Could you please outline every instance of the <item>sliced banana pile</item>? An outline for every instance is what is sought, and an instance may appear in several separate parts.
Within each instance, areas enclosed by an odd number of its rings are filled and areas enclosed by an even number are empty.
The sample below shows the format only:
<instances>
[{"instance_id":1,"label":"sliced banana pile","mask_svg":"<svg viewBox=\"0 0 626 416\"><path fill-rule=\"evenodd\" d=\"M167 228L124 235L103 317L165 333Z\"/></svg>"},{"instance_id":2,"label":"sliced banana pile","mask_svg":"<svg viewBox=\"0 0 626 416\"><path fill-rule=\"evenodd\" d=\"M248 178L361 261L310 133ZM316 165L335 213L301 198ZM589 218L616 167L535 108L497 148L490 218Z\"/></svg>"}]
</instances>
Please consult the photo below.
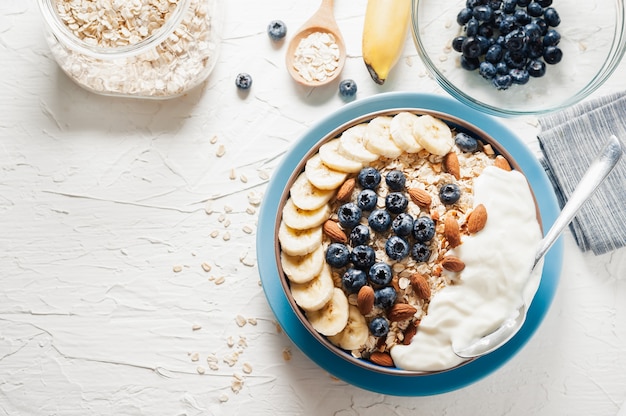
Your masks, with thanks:
<instances>
[{"instance_id":1,"label":"sliced banana pile","mask_svg":"<svg viewBox=\"0 0 626 416\"><path fill-rule=\"evenodd\" d=\"M337 138L331 140L320 147L319 151L306 162L304 170L295 180L290 190L290 195L284 206L278 236L281 248L281 262L283 271L289 280L292 296L299 307L303 309L312 326L336 345L347 350L356 350L364 345L369 335L369 329L365 318L355 306L350 305L345 292L334 284L331 269L326 263L322 225L331 215L330 204L338 189L349 177L382 157L392 159L400 156L403 152L416 153L424 149L435 155L444 156L453 148L454 140L451 130L444 122L428 115L418 116L409 112L400 112L393 116L378 116L369 121L348 128Z\"/></svg>"}]
</instances>

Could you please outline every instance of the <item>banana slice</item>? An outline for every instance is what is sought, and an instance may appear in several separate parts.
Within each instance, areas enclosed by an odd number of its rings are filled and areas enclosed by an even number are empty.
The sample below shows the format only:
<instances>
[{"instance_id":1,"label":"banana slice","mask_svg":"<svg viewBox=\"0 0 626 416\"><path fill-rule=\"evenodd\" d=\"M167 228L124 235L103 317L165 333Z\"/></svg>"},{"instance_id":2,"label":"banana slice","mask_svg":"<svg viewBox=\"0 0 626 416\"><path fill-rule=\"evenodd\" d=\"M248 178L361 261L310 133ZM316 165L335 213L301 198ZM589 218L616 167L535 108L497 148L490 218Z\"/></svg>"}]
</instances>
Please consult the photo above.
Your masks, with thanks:
<instances>
[{"instance_id":1,"label":"banana slice","mask_svg":"<svg viewBox=\"0 0 626 416\"><path fill-rule=\"evenodd\" d=\"M316 311L321 309L330 301L333 296L335 289L329 266L325 264L320 274L308 282L303 284L291 283L291 292L296 304L306 311Z\"/></svg>"},{"instance_id":2,"label":"banana slice","mask_svg":"<svg viewBox=\"0 0 626 416\"><path fill-rule=\"evenodd\" d=\"M323 164L333 169L341 172L352 173L358 172L362 169L363 165L362 163L354 159L339 153L340 139L333 139L321 146L318 152Z\"/></svg>"},{"instance_id":3,"label":"banana slice","mask_svg":"<svg viewBox=\"0 0 626 416\"><path fill-rule=\"evenodd\" d=\"M305 173L307 178L316 188L324 190L334 190L340 186L344 182L347 177L347 174L330 168L323 163L318 153L313 156L306 162L305 169Z\"/></svg>"},{"instance_id":4,"label":"banana slice","mask_svg":"<svg viewBox=\"0 0 626 416\"><path fill-rule=\"evenodd\" d=\"M397 146L409 153L416 153L423 149L423 148L416 140L414 133L414 124L420 118L416 115L409 112L401 112L393 116L390 125L390 132L392 139Z\"/></svg>"},{"instance_id":5,"label":"banana slice","mask_svg":"<svg viewBox=\"0 0 626 416\"><path fill-rule=\"evenodd\" d=\"M369 336L369 329L365 319L356 306L350 305L347 325L341 332L328 338L332 343L339 347L349 351L359 349L365 344Z\"/></svg>"},{"instance_id":6,"label":"banana slice","mask_svg":"<svg viewBox=\"0 0 626 416\"><path fill-rule=\"evenodd\" d=\"M290 198L286 202L282 212L282 218L286 225L291 228L300 230L313 228L322 225L329 217L331 212L328 203L319 208L314 210L303 210L297 207Z\"/></svg>"},{"instance_id":7,"label":"banana slice","mask_svg":"<svg viewBox=\"0 0 626 416\"><path fill-rule=\"evenodd\" d=\"M364 138L365 146L369 151L388 158L394 158L402 154L403 150L395 144L391 137L390 128L392 117L388 116L378 116L371 120L368 125Z\"/></svg>"},{"instance_id":8,"label":"banana slice","mask_svg":"<svg viewBox=\"0 0 626 416\"><path fill-rule=\"evenodd\" d=\"M283 271L291 282L302 284L310 281L318 275L320 274L325 263L325 255L323 246L321 245L312 252L303 256L291 256L282 251L281 254L281 262Z\"/></svg>"},{"instance_id":9,"label":"banana slice","mask_svg":"<svg viewBox=\"0 0 626 416\"><path fill-rule=\"evenodd\" d=\"M322 227L320 226L305 230L297 230L287 226L284 221L281 221L278 232L278 236L282 251L291 256L303 256L312 252L320 246L322 242Z\"/></svg>"},{"instance_id":10,"label":"banana slice","mask_svg":"<svg viewBox=\"0 0 626 416\"><path fill-rule=\"evenodd\" d=\"M323 335L330 336L340 333L347 325L349 317L349 305L348 300L343 290L334 287L331 299L319 310L306 312L306 315L314 329Z\"/></svg>"},{"instance_id":11,"label":"banana slice","mask_svg":"<svg viewBox=\"0 0 626 416\"><path fill-rule=\"evenodd\" d=\"M337 151L342 155L346 157L352 158L364 164L367 164L375 161L379 158L378 154L373 153L366 149L364 141L363 142L368 123L362 123L349 128L344 131L339 138L340 144Z\"/></svg>"},{"instance_id":12,"label":"banana slice","mask_svg":"<svg viewBox=\"0 0 626 416\"><path fill-rule=\"evenodd\" d=\"M441 120L429 115L423 115L418 117L418 121L414 124L414 128L413 132L418 143L420 144L429 152L436 155L443 156L450 152L453 147L455 142L450 129L448 125Z\"/></svg>"},{"instance_id":13,"label":"banana slice","mask_svg":"<svg viewBox=\"0 0 626 416\"><path fill-rule=\"evenodd\" d=\"M291 186L290 193L293 204L301 210L310 211L316 210L327 204L334 195L334 191L330 190L322 190L315 187L311 183L306 177L305 173L301 173Z\"/></svg>"}]
</instances>

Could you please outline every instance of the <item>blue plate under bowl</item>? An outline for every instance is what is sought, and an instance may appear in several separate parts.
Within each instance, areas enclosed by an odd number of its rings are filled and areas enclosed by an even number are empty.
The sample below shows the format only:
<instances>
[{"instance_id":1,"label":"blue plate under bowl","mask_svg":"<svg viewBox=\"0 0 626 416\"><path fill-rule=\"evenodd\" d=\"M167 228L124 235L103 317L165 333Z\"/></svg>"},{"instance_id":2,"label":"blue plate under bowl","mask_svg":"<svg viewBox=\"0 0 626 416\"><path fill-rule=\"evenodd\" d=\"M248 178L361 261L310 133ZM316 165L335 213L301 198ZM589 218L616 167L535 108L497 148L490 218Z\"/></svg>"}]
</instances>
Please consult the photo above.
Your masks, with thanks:
<instances>
[{"instance_id":1,"label":"blue plate under bowl","mask_svg":"<svg viewBox=\"0 0 626 416\"><path fill-rule=\"evenodd\" d=\"M312 360L334 376L358 387L383 394L402 396L421 396L438 394L458 389L475 382L490 374L512 358L527 342L541 323L553 299L559 279L563 254L562 242L558 241L545 258L542 279L528 313L527 319L522 328L511 340L496 351L448 371L433 373L418 373L403 371L373 371L367 366L357 365L347 359L348 354L338 354L320 342L303 324L294 312L283 287L282 281L277 262L275 236L282 197L290 179L308 153L319 144L320 140L341 126L355 119L374 112L397 109L413 109L438 112L463 120L494 138L519 166L528 179L536 198L544 231L550 228L560 210L553 189L544 171L536 158L517 136L502 121L473 109L448 97L417 93L386 93L352 102L319 122L305 133L289 150L269 183L260 212L257 240L257 257L262 285L269 303L280 325L293 342Z\"/></svg>"}]
</instances>

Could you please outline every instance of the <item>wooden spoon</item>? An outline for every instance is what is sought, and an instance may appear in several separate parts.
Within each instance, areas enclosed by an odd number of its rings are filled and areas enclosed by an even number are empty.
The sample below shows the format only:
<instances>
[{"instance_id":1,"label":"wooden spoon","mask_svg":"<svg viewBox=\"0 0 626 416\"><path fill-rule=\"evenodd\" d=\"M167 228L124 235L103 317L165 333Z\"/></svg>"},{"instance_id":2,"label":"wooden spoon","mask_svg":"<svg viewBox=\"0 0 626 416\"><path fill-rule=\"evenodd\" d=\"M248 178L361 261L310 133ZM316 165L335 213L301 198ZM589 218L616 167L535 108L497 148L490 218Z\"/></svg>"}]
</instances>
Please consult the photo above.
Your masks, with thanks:
<instances>
[{"instance_id":1,"label":"wooden spoon","mask_svg":"<svg viewBox=\"0 0 626 416\"><path fill-rule=\"evenodd\" d=\"M335 19L333 11L334 0L322 0L322 4L313 16L310 17L300 28L291 40L287 49L286 61L287 69L295 81L305 86L309 86L314 87L324 85L334 80L341 72L345 63L346 57L345 43ZM307 80L298 72L294 66L296 58L295 52L301 41L310 35L316 32L326 33L333 36L339 51L339 58L337 64L337 68L326 78L322 80Z\"/></svg>"}]
</instances>

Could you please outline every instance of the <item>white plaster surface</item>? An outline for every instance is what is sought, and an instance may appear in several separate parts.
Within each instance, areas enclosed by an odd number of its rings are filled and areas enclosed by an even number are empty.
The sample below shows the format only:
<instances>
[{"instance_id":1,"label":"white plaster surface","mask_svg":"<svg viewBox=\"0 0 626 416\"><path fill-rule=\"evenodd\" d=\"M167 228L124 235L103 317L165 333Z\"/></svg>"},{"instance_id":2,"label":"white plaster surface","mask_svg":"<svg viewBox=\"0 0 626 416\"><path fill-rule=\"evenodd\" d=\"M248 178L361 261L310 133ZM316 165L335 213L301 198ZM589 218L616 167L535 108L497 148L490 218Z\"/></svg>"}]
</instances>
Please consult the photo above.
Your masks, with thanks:
<instances>
[{"instance_id":1,"label":"white plaster surface","mask_svg":"<svg viewBox=\"0 0 626 416\"><path fill-rule=\"evenodd\" d=\"M626 394L626 250L597 257L580 253L569 233L565 234L565 260L559 292L543 324L522 352L494 374L464 389L432 397L403 398L370 393L335 380L304 356L278 328L263 294L255 262L256 215L248 197L262 196L269 176L290 144L315 122L345 104L337 95L337 84L312 90L293 84L284 67L285 45L272 45L264 30L271 19L283 19L292 33L317 7L319 2L278 0L225 0L226 16L220 60L205 86L172 101L143 101L103 97L81 90L58 69L45 42L36 1L3 0L0 11L0 416L12 415L378 415L617 415ZM404 56L383 87L373 84L361 60L360 43L365 0L335 2L336 14L350 54L342 77L356 80L360 99L385 91L421 91L445 94L427 74L408 38ZM536 124L533 117L509 120L529 145L536 149ZM624 62L611 79L595 96L626 87ZM255 81L248 96L239 94L233 82L238 72L249 72ZM244 382L237 393L231 388L237 376ZM216 157L218 146L224 145L225 155ZM200 266L205 262L212 267L208 273Z\"/></svg>"}]
</instances>

